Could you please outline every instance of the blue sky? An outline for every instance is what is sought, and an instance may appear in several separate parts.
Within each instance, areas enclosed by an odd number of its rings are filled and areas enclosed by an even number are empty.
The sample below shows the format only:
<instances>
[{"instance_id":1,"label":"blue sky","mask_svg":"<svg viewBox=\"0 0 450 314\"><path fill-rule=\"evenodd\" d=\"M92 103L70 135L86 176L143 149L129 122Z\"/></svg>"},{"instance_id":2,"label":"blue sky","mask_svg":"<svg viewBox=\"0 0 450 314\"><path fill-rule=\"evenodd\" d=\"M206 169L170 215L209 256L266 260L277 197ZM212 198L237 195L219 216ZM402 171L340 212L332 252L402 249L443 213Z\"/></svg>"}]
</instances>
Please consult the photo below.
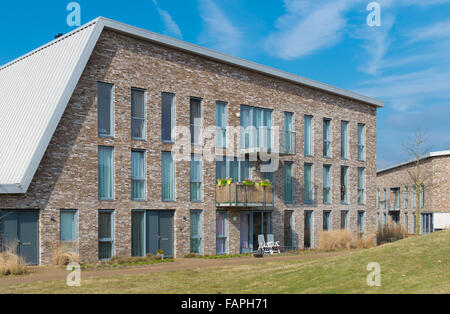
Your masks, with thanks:
<instances>
[{"instance_id":1,"label":"blue sky","mask_svg":"<svg viewBox=\"0 0 450 314\"><path fill-rule=\"evenodd\" d=\"M385 100L386 106L378 112L378 166L383 167L408 159L402 146L418 126L428 134L430 150L450 150L450 42L450 0L377 0L381 7L381 27L369 27L366 22L368 0L309 0L151 0L97 1L77 1L81 6L81 20L85 23L99 16L103 16L224 52L316 80ZM53 39L53 35L73 30L66 23L68 1L40 1L2 2L0 13L0 33L2 45L0 49L0 65L5 63Z\"/></svg>"}]
</instances>

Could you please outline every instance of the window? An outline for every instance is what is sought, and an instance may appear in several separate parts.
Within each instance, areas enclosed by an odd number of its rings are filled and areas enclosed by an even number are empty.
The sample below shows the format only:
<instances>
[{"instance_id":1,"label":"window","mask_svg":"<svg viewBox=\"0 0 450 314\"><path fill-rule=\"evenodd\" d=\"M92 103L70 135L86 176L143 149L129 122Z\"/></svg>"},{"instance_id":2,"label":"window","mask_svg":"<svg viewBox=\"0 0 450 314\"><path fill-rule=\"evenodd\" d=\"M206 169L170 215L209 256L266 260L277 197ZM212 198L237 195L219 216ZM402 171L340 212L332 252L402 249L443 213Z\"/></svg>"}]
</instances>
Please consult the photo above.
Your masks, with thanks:
<instances>
[{"instance_id":1,"label":"window","mask_svg":"<svg viewBox=\"0 0 450 314\"><path fill-rule=\"evenodd\" d=\"M377 213L377 231L380 230L380 213Z\"/></svg>"},{"instance_id":2,"label":"window","mask_svg":"<svg viewBox=\"0 0 450 314\"><path fill-rule=\"evenodd\" d=\"M146 153L142 150L132 150L131 157L131 194L132 200L137 201L142 201L146 199L146 166L145 157Z\"/></svg>"},{"instance_id":3,"label":"window","mask_svg":"<svg viewBox=\"0 0 450 314\"><path fill-rule=\"evenodd\" d=\"M250 163L248 160L244 160L235 158L234 159L230 158L230 159L219 161L221 160L216 160L216 180L221 179L232 178L234 182L241 182L247 179L251 179L250 170Z\"/></svg>"},{"instance_id":4,"label":"window","mask_svg":"<svg viewBox=\"0 0 450 314\"><path fill-rule=\"evenodd\" d=\"M190 251L191 253L200 254L202 253L202 212L197 210L192 210L190 216Z\"/></svg>"},{"instance_id":5,"label":"window","mask_svg":"<svg viewBox=\"0 0 450 314\"><path fill-rule=\"evenodd\" d=\"M365 168L358 168L358 200L357 198L358 205L364 205L365 203Z\"/></svg>"},{"instance_id":6,"label":"window","mask_svg":"<svg viewBox=\"0 0 450 314\"><path fill-rule=\"evenodd\" d=\"M109 210L100 210L98 216L98 233L99 249L98 247L99 255L99 260L108 260L112 258L113 254L114 243L113 211Z\"/></svg>"},{"instance_id":7,"label":"window","mask_svg":"<svg viewBox=\"0 0 450 314\"><path fill-rule=\"evenodd\" d=\"M324 204L330 204L331 202L331 166L329 165L324 165L323 168L323 200Z\"/></svg>"},{"instance_id":8,"label":"window","mask_svg":"<svg viewBox=\"0 0 450 314\"><path fill-rule=\"evenodd\" d=\"M71 245L75 245L77 241L77 210L60 210L60 241L64 243Z\"/></svg>"},{"instance_id":9,"label":"window","mask_svg":"<svg viewBox=\"0 0 450 314\"><path fill-rule=\"evenodd\" d=\"M190 195L191 201L202 201L202 156L200 155L193 155L195 154L191 155L190 174Z\"/></svg>"},{"instance_id":10,"label":"window","mask_svg":"<svg viewBox=\"0 0 450 314\"><path fill-rule=\"evenodd\" d=\"M331 212L329 211L324 211L323 214L323 230L326 231L330 231L331 229Z\"/></svg>"},{"instance_id":11,"label":"window","mask_svg":"<svg viewBox=\"0 0 450 314\"><path fill-rule=\"evenodd\" d=\"M162 201L175 201L175 169L173 156L171 152L162 152Z\"/></svg>"},{"instance_id":12,"label":"window","mask_svg":"<svg viewBox=\"0 0 450 314\"><path fill-rule=\"evenodd\" d=\"M433 219L433 214L431 213L421 213L421 232L422 234L426 234L434 232Z\"/></svg>"},{"instance_id":13,"label":"window","mask_svg":"<svg viewBox=\"0 0 450 314\"><path fill-rule=\"evenodd\" d=\"M393 203L394 209L400 209L400 188L394 188L392 189L393 197Z\"/></svg>"},{"instance_id":14,"label":"window","mask_svg":"<svg viewBox=\"0 0 450 314\"><path fill-rule=\"evenodd\" d=\"M383 203L384 209L387 209L387 197L386 199L387 195L386 195L387 193L386 188L384 188L383 191Z\"/></svg>"},{"instance_id":15,"label":"window","mask_svg":"<svg viewBox=\"0 0 450 314\"><path fill-rule=\"evenodd\" d=\"M416 185L413 185L412 190L412 208L415 209L416 207L417 200L416 189Z\"/></svg>"},{"instance_id":16,"label":"window","mask_svg":"<svg viewBox=\"0 0 450 314\"><path fill-rule=\"evenodd\" d=\"M226 254L227 252L227 225L228 213L225 211L218 211L216 214L216 253L219 254Z\"/></svg>"},{"instance_id":17,"label":"window","mask_svg":"<svg viewBox=\"0 0 450 314\"><path fill-rule=\"evenodd\" d=\"M175 95L167 93L162 93L162 124L161 128L162 132L162 142L167 143L174 143L175 139L174 129L175 127L175 108L174 101Z\"/></svg>"},{"instance_id":18,"label":"window","mask_svg":"<svg viewBox=\"0 0 450 314\"><path fill-rule=\"evenodd\" d=\"M101 137L114 137L113 124L114 119L113 116L114 109L113 98L113 94L114 86L110 84L102 83L97 83L98 95L98 100L98 135Z\"/></svg>"},{"instance_id":19,"label":"window","mask_svg":"<svg viewBox=\"0 0 450 314\"><path fill-rule=\"evenodd\" d=\"M293 211L286 210L284 214L284 246L288 248L292 248L295 246L294 243L294 231L293 227L294 223Z\"/></svg>"},{"instance_id":20,"label":"window","mask_svg":"<svg viewBox=\"0 0 450 314\"><path fill-rule=\"evenodd\" d=\"M289 112L285 112L284 115L284 151L287 152L291 152L294 150L295 146L295 136L293 132L293 113Z\"/></svg>"},{"instance_id":21,"label":"window","mask_svg":"<svg viewBox=\"0 0 450 314\"><path fill-rule=\"evenodd\" d=\"M253 107L241 105L241 112L240 123L243 130L241 134L241 148L245 149L252 148L260 148L267 149L271 148L272 128L272 110Z\"/></svg>"},{"instance_id":22,"label":"window","mask_svg":"<svg viewBox=\"0 0 450 314\"><path fill-rule=\"evenodd\" d=\"M407 209L408 208L408 204L409 200L408 201L409 193L408 188L409 187L405 186L404 191L404 209Z\"/></svg>"},{"instance_id":23,"label":"window","mask_svg":"<svg viewBox=\"0 0 450 314\"><path fill-rule=\"evenodd\" d=\"M145 91L140 89L132 89L131 92L131 135L133 140L145 140L146 136L146 130L145 107Z\"/></svg>"},{"instance_id":24,"label":"window","mask_svg":"<svg viewBox=\"0 0 450 314\"><path fill-rule=\"evenodd\" d=\"M223 102L217 102L216 105L216 146L219 148L225 148L227 147L226 136L228 120L227 117L227 103Z\"/></svg>"},{"instance_id":25,"label":"window","mask_svg":"<svg viewBox=\"0 0 450 314\"><path fill-rule=\"evenodd\" d=\"M365 223L364 220L365 216L365 212L363 211L358 211L357 222L358 232L360 235L364 234Z\"/></svg>"},{"instance_id":26,"label":"window","mask_svg":"<svg viewBox=\"0 0 450 314\"><path fill-rule=\"evenodd\" d=\"M313 154L313 117L311 116L305 116L304 133L304 139L305 143L304 144L305 156L312 156Z\"/></svg>"},{"instance_id":27,"label":"window","mask_svg":"<svg viewBox=\"0 0 450 314\"><path fill-rule=\"evenodd\" d=\"M349 159L348 140L348 122L346 121L341 121L341 158L344 159Z\"/></svg>"},{"instance_id":28,"label":"window","mask_svg":"<svg viewBox=\"0 0 450 314\"><path fill-rule=\"evenodd\" d=\"M377 209L380 209L380 189L377 189Z\"/></svg>"},{"instance_id":29,"label":"window","mask_svg":"<svg viewBox=\"0 0 450 314\"><path fill-rule=\"evenodd\" d=\"M343 230L348 229L348 211L341 211L341 229Z\"/></svg>"},{"instance_id":30,"label":"window","mask_svg":"<svg viewBox=\"0 0 450 314\"><path fill-rule=\"evenodd\" d=\"M99 146L98 149L98 194L99 200L114 200L114 156L113 158L114 148L110 147Z\"/></svg>"},{"instance_id":31,"label":"window","mask_svg":"<svg viewBox=\"0 0 450 314\"><path fill-rule=\"evenodd\" d=\"M421 184L420 189L420 208L424 208L424 186L425 185Z\"/></svg>"},{"instance_id":32,"label":"window","mask_svg":"<svg viewBox=\"0 0 450 314\"><path fill-rule=\"evenodd\" d=\"M272 183L274 182L274 178L273 176L274 172L270 171L271 172L262 172L262 179L264 180L268 180ZM264 164L262 165L269 167L270 167L271 163L271 161L267 161L262 163Z\"/></svg>"},{"instance_id":33,"label":"window","mask_svg":"<svg viewBox=\"0 0 450 314\"><path fill-rule=\"evenodd\" d=\"M406 212L404 215L404 228L407 234L409 232L408 219L408 215Z\"/></svg>"},{"instance_id":34,"label":"window","mask_svg":"<svg viewBox=\"0 0 450 314\"><path fill-rule=\"evenodd\" d=\"M347 204L348 202L348 167L346 166L342 166L341 169L341 202Z\"/></svg>"},{"instance_id":35,"label":"window","mask_svg":"<svg viewBox=\"0 0 450 314\"><path fill-rule=\"evenodd\" d=\"M331 157L331 120L329 119L324 119L323 122L323 156L328 158Z\"/></svg>"},{"instance_id":36,"label":"window","mask_svg":"<svg viewBox=\"0 0 450 314\"><path fill-rule=\"evenodd\" d=\"M142 257L145 256L146 251L145 244L145 211L133 211L132 214L132 256Z\"/></svg>"},{"instance_id":37,"label":"window","mask_svg":"<svg viewBox=\"0 0 450 314\"><path fill-rule=\"evenodd\" d=\"M190 103L190 115L191 137L191 144L194 145L202 145L202 115L201 100L197 98L191 98Z\"/></svg>"},{"instance_id":38,"label":"window","mask_svg":"<svg viewBox=\"0 0 450 314\"><path fill-rule=\"evenodd\" d=\"M285 203L293 203L293 198L294 194L293 189L293 163L291 162L285 162L284 165L284 199Z\"/></svg>"},{"instance_id":39,"label":"window","mask_svg":"<svg viewBox=\"0 0 450 314\"><path fill-rule=\"evenodd\" d=\"M358 160L361 161L365 161L365 152L366 134L365 125L363 124L358 124Z\"/></svg>"},{"instance_id":40,"label":"window","mask_svg":"<svg viewBox=\"0 0 450 314\"><path fill-rule=\"evenodd\" d=\"M415 234L416 234L417 227L416 225L417 221L417 217L416 213L412 213L413 219L412 233Z\"/></svg>"},{"instance_id":41,"label":"window","mask_svg":"<svg viewBox=\"0 0 450 314\"><path fill-rule=\"evenodd\" d=\"M307 203L312 203L313 201L313 165L311 164L305 164L304 168L304 202Z\"/></svg>"}]
</instances>

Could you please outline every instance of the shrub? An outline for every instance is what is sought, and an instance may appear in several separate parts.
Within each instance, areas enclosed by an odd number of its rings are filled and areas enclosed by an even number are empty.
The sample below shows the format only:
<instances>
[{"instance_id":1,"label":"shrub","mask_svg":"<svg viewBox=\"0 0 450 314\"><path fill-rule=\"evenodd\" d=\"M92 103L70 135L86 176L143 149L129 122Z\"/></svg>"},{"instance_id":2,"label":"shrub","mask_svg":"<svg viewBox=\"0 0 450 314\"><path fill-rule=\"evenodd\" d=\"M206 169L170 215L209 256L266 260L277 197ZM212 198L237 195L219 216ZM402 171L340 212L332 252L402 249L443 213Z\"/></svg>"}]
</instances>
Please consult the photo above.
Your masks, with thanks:
<instances>
[{"instance_id":1,"label":"shrub","mask_svg":"<svg viewBox=\"0 0 450 314\"><path fill-rule=\"evenodd\" d=\"M350 245L352 240L352 233L348 230L336 230L334 231L324 231L320 232L319 241L319 249L325 251L333 251L346 249L350 249Z\"/></svg>"},{"instance_id":2,"label":"shrub","mask_svg":"<svg viewBox=\"0 0 450 314\"><path fill-rule=\"evenodd\" d=\"M17 275L21 275L27 273L27 267L25 261L19 256L10 250L2 253L0 253L0 276Z\"/></svg>"},{"instance_id":3,"label":"shrub","mask_svg":"<svg viewBox=\"0 0 450 314\"><path fill-rule=\"evenodd\" d=\"M379 230L377 232L376 236L377 240L377 244L380 245L386 243L394 242L403 239L407 237L407 234L405 230L399 225L391 221L388 221L384 226L380 226Z\"/></svg>"},{"instance_id":4,"label":"shrub","mask_svg":"<svg viewBox=\"0 0 450 314\"><path fill-rule=\"evenodd\" d=\"M374 247L376 246L375 240L373 236L370 236L366 237L361 237L356 240L356 248L361 249L366 249Z\"/></svg>"},{"instance_id":5,"label":"shrub","mask_svg":"<svg viewBox=\"0 0 450 314\"><path fill-rule=\"evenodd\" d=\"M61 266L65 266L71 263L79 263L79 258L76 252L76 245L75 243L69 244L65 243L61 243L55 248L54 248L52 256L52 262L54 265Z\"/></svg>"}]
</instances>

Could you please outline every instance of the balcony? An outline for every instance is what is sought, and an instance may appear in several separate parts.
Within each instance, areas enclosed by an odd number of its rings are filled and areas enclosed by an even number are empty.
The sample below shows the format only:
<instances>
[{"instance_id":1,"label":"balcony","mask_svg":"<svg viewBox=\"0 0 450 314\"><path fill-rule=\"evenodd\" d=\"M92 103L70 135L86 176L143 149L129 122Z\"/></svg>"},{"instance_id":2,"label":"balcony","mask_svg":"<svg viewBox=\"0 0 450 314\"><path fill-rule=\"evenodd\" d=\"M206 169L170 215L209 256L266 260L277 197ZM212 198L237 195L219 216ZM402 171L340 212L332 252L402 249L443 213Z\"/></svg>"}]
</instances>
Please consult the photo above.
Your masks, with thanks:
<instances>
[{"instance_id":1,"label":"balcony","mask_svg":"<svg viewBox=\"0 0 450 314\"><path fill-rule=\"evenodd\" d=\"M274 194L272 185L268 186L264 186L257 184L250 186L243 185L242 183L233 183L223 186L216 185L216 207L270 207L274 206Z\"/></svg>"},{"instance_id":2,"label":"balcony","mask_svg":"<svg viewBox=\"0 0 450 314\"><path fill-rule=\"evenodd\" d=\"M296 155L296 133L282 130L278 131L275 129L264 127L257 128L251 127L247 127L241 134L241 151L243 154L268 153L283 155Z\"/></svg>"}]
</instances>

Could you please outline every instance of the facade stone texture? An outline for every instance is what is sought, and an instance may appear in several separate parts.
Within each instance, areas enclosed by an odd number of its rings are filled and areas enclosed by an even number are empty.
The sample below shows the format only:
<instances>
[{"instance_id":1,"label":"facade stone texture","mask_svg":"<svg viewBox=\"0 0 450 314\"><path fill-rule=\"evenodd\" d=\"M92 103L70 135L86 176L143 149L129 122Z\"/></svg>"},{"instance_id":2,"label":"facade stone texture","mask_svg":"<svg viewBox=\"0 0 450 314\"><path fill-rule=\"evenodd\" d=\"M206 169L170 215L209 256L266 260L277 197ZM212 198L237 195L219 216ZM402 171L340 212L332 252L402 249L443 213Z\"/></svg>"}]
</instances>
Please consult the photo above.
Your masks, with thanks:
<instances>
[{"instance_id":1,"label":"facade stone texture","mask_svg":"<svg viewBox=\"0 0 450 314\"><path fill-rule=\"evenodd\" d=\"M176 126L189 127L190 120L189 105L190 97L202 98L203 128L214 127L216 122L216 101L228 102L228 125L239 126L240 104L273 109L273 125L283 128L285 111L294 113L294 130L297 135L297 155L281 157L280 168L274 173L275 204L273 208L219 209L228 211L228 253L238 253L240 249L240 213L245 210L269 210L273 212L273 230L276 240L284 243L284 211L293 211L294 243L299 248L303 248L304 213L309 210L313 211L313 245L317 246L323 223L323 211L331 211L332 230L340 228L341 210L349 210L349 228L357 230L357 212L365 210L365 232L369 235L376 231L376 107L322 91L246 70L191 54L106 30L102 34L66 109L27 193L23 195L0 195L0 208L5 209L40 209L40 264L48 264L51 260L52 250L59 242L59 217L61 209L78 209L78 228L79 252L82 263L98 261L98 209L114 210L114 255L131 256L131 210L174 210L174 249L176 258L190 252L190 210L203 211L202 242L203 254L216 254L216 208L215 199L216 175L215 161L203 160L203 201L198 203L190 202L190 161L176 162L176 202L162 202L161 181L161 151L172 151L172 145L161 142L161 92L175 93ZM97 82L114 83L114 138L100 138L97 134ZM98 145L114 147L115 201L98 201L97 164ZM147 201L137 202L131 200L131 152L133 148L146 150L147 174ZM131 141L131 91L133 87L146 90L146 110L147 128L145 141ZM283 165L285 161L293 161L294 181L294 204L284 204L284 190ZM311 204L303 204L304 163L312 163L315 201ZM314 153L312 157L304 157L304 115L313 115ZM323 118L332 119L332 158L322 158ZM322 180L324 163L332 166L331 205L323 205ZM349 166L349 205L340 204L340 166ZM366 124L366 161L357 161L357 123ZM341 120L349 121L350 159L341 160ZM357 205L357 167L365 167L365 206ZM260 176L257 167L251 171L253 179Z\"/></svg>"},{"instance_id":2,"label":"facade stone texture","mask_svg":"<svg viewBox=\"0 0 450 314\"><path fill-rule=\"evenodd\" d=\"M420 203L418 201L416 208L413 208L413 198L417 197L413 193L413 186L415 185L416 163L411 163L379 172L377 175L377 188L380 192L380 205L377 204L377 212L381 215L395 209L399 211L401 223L409 233L414 232L414 224L413 215L415 215L418 209L420 213L450 213L450 155L443 155L420 160L420 177L424 187L423 196L423 208L420 207ZM394 208L394 198L392 189L400 188L400 208ZM386 189L386 206L383 201L383 190ZM405 215L408 217L406 222ZM408 187L407 193L405 187Z\"/></svg>"}]
</instances>

